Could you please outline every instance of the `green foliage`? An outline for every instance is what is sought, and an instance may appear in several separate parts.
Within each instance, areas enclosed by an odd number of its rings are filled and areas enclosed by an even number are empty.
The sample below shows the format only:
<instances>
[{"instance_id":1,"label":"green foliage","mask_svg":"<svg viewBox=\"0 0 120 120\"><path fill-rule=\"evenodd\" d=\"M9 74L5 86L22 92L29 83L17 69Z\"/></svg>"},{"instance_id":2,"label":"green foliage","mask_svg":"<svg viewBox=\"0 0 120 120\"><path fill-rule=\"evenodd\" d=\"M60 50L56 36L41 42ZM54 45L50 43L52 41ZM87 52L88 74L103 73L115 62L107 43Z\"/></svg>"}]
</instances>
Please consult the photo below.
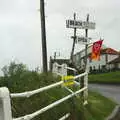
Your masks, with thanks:
<instances>
[{"instance_id":1,"label":"green foliage","mask_svg":"<svg viewBox=\"0 0 120 120\"><path fill-rule=\"evenodd\" d=\"M4 76L8 76L7 77L18 75L28 70L27 69L27 68L24 64L20 63L18 64L14 62L11 62L9 66L7 66L7 65L2 68L2 69Z\"/></svg>"},{"instance_id":2,"label":"green foliage","mask_svg":"<svg viewBox=\"0 0 120 120\"><path fill-rule=\"evenodd\" d=\"M99 74L95 74L89 75L89 82L100 83L106 83L111 84L109 83L113 84L117 84L120 83L120 71L115 71L117 72L112 72Z\"/></svg>"},{"instance_id":3,"label":"green foliage","mask_svg":"<svg viewBox=\"0 0 120 120\"><path fill-rule=\"evenodd\" d=\"M96 93L90 92L89 97L89 104L85 107L82 105L80 97L75 97L66 101L55 107L36 117L32 120L56 120L60 118L66 114L67 113L71 113L69 120L104 120L105 117L111 112L115 105L113 102ZM52 73L41 73L41 74L35 71L32 71L28 70L26 66L22 64L17 64L13 62L8 66L6 66L2 69L4 73L4 77L0 77L0 87L5 86L9 88L10 92L14 93L18 92L22 92L34 90L44 86L52 84L56 82L60 81L60 78L54 77ZM23 116L27 114L30 114L60 99L69 94L71 94L65 89L60 86L49 90L35 95L30 97L29 99L27 98L16 98L12 99L11 103L12 105L12 113L14 117L18 117ZM69 87L72 89L76 91L77 89L73 87Z\"/></svg>"}]
</instances>

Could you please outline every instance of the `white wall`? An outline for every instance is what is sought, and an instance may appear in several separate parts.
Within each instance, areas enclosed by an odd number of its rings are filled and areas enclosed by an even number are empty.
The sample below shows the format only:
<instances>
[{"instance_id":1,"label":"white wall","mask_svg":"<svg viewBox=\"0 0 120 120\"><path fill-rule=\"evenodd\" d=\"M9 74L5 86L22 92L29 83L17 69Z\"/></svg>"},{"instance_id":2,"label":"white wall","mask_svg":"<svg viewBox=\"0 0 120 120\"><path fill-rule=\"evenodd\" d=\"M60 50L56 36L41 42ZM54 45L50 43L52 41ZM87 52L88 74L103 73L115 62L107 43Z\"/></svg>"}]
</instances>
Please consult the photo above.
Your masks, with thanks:
<instances>
[{"instance_id":1,"label":"white wall","mask_svg":"<svg viewBox=\"0 0 120 120\"><path fill-rule=\"evenodd\" d=\"M119 57L119 55L112 55L108 54L108 62L109 62Z\"/></svg>"},{"instance_id":2,"label":"white wall","mask_svg":"<svg viewBox=\"0 0 120 120\"><path fill-rule=\"evenodd\" d=\"M103 65L106 65L106 56L105 54L101 54L100 59L100 61L94 61L93 59L91 63L88 57L88 63L90 68L91 65L92 69L94 65L97 70L99 68L99 64L101 69ZM75 63L78 67L79 66L83 67L84 65L84 59L80 59L85 56L85 50L83 50L81 51L74 56L75 58ZM109 62L117 58L119 55L116 55L108 54L108 61L107 62ZM92 46L89 46L87 50L87 52L88 54L92 52ZM102 49L105 49L107 47L103 45L102 44ZM112 65L111 67L113 67Z\"/></svg>"},{"instance_id":3,"label":"white wall","mask_svg":"<svg viewBox=\"0 0 120 120\"><path fill-rule=\"evenodd\" d=\"M89 62L89 66L91 66L93 70L93 67L94 65L97 70L99 68L99 64L101 69L102 67L102 65L106 65L106 62L105 55L101 55L100 58L100 60L99 61L91 60L93 61Z\"/></svg>"}]
</instances>

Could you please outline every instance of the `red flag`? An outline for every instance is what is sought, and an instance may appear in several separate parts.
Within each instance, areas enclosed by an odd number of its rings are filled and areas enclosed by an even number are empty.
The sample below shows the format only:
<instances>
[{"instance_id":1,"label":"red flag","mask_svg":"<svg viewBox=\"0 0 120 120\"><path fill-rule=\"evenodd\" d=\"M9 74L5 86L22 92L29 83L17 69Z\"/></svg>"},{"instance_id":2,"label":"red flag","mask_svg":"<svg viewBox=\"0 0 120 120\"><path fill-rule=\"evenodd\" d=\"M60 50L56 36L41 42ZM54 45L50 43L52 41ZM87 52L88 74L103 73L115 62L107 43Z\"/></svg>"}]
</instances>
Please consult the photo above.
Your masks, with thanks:
<instances>
[{"instance_id":1,"label":"red flag","mask_svg":"<svg viewBox=\"0 0 120 120\"><path fill-rule=\"evenodd\" d=\"M93 43L92 52L91 59L94 60L99 60L100 58L100 51L102 44L103 40L99 40L99 41Z\"/></svg>"}]
</instances>

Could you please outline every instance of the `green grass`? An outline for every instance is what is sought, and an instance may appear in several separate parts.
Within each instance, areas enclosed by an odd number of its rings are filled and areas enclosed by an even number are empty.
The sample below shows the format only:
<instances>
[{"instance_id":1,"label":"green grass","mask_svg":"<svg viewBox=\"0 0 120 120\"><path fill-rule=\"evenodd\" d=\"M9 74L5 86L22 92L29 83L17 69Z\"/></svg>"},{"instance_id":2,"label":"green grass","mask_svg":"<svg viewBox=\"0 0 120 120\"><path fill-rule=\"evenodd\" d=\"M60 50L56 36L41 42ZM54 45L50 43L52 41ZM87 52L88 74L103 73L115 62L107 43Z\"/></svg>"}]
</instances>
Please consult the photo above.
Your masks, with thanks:
<instances>
[{"instance_id":1,"label":"green grass","mask_svg":"<svg viewBox=\"0 0 120 120\"><path fill-rule=\"evenodd\" d=\"M89 75L89 82L100 83L105 83L114 84L118 84L119 83L120 85L120 71L117 71L115 72L103 73L99 74L95 74Z\"/></svg>"},{"instance_id":2,"label":"green grass","mask_svg":"<svg viewBox=\"0 0 120 120\"><path fill-rule=\"evenodd\" d=\"M107 98L106 98L98 93L94 92L90 92L89 97L89 103L86 107L85 110L86 112L85 117L86 115L86 120L103 120L111 113L114 108L116 104L112 101Z\"/></svg>"}]
</instances>

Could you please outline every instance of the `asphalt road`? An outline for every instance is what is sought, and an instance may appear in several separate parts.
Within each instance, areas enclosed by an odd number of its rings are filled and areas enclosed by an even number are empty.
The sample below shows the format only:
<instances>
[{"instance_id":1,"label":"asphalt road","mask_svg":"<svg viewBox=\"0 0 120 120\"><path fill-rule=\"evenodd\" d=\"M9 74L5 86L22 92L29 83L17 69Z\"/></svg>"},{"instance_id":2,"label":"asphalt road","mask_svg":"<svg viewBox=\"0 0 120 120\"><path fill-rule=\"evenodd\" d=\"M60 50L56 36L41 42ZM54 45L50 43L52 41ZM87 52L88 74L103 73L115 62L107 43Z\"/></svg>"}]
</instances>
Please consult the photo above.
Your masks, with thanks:
<instances>
[{"instance_id":1,"label":"asphalt road","mask_svg":"<svg viewBox=\"0 0 120 120\"><path fill-rule=\"evenodd\" d=\"M111 99L117 103L120 104L120 84L119 86L117 85L110 85L96 84L89 84L89 89L95 91L96 91L102 94L102 95Z\"/></svg>"}]
</instances>

